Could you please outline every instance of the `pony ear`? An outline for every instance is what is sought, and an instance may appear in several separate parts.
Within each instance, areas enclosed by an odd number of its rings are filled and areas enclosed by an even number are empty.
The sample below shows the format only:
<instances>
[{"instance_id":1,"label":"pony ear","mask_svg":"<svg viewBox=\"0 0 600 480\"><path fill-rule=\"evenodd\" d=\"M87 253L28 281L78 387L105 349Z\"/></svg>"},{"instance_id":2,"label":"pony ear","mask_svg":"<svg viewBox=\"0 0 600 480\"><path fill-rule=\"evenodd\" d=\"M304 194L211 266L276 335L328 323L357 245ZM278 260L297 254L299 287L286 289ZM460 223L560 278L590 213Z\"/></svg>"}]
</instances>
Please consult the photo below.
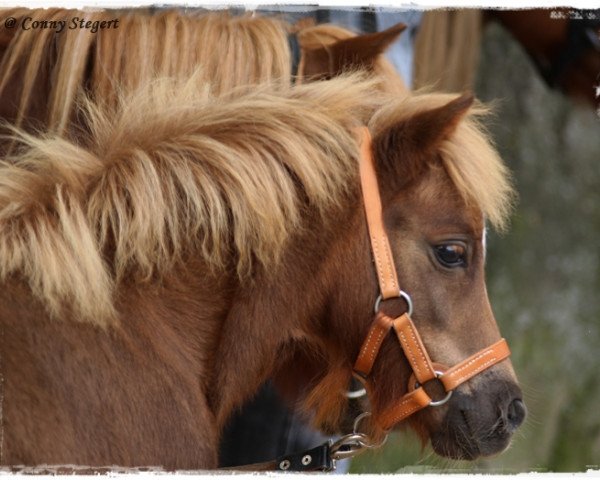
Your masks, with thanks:
<instances>
[{"instance_id":1,"label":"pony ear","mask_svg":"<svg viewBox=\"0 0 600 480\"><path fill-rule=\"evenodd\" d=\"M394 172L399 172L404 179L415 178L424 168L427 164L423 160L424 155L428 157L436 151L442 142L450 137L473 103L475 97L470 93L465 93L444 105L436 108L423 111L402 120L386 129L374 139L373 144L374 153L379 167Z\"/></svg>"},{"instance_id":2,"label":"pony ear","mask_svg":"<svg viewBox=\"0 0 600 480\"><path fill-rule=\"evenodd\" d=\"M311 79L331 78L347 70L363 67L371 68L377 59L398 37L402 31L406 28L405 24L400 23L380 32L366 34L340 40L332 44L312 49L303 49L303 60L304 66L302 75Z\"/></svg>"}]
</instances>

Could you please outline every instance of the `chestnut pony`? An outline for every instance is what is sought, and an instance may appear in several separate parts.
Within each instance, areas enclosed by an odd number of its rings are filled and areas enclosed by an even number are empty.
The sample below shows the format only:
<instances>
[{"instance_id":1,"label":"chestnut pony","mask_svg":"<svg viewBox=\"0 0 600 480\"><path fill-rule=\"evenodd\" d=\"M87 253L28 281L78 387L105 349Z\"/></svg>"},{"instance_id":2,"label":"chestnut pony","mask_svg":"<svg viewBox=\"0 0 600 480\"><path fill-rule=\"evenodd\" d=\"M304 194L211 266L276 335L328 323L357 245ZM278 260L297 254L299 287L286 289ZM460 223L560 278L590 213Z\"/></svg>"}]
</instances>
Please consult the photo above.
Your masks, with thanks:
<instances>
[{"instance_id":1,"label":"chestnut pony","mask_svg":"<svg viewBox=\"0 0 600 480\"><path fill-rule=\"evenodd\" d=\"M500 338L484 285L485 219L502 228L512 198L507 172L477 123L481 108L472 106L472 98L437 95L394 97L373 94L379 81L356 74L276 92L267 87L228 98L212 97L198 82L158 81L138 93L123 95L114 107L88 101L81 112L88 128L71 138L50 133L39 137L16 131L19 144L13 156L0 164L0 325L2 389L2 465L70 464L139 466L156 465L169 469L215 468L219 434L230 415L293 353L299 351L319 369L302 387L304 407L318 426L337 427L347 405L344 396L358 353L371 326L373 305L378 293L360 187L356 127L368 123L385 225L401 287L412 296L415 323L432 360L451 367ZM444 407L423 409L409 420L441 455L471 459L503 450L525 415L511 363L505 359L459 386ZM384 338L370 374L373 432L380 430L379 418L406 393L411 369L400 345L390 335Z\"/></svg>"}]
</instances>

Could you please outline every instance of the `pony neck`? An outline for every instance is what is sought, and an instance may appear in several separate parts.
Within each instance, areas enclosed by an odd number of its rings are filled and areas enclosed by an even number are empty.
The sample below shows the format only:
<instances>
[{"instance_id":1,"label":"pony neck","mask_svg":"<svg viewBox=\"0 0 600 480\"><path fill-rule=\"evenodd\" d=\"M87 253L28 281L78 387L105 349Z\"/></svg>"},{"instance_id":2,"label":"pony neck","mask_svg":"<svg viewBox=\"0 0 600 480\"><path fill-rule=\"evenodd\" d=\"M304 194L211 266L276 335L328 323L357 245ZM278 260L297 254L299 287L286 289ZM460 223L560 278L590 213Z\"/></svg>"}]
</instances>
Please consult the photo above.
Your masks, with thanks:
<instances>
[{"instance_id":1,"label":"pony neck","mask_svg":"<svg viewBox=\"0 0 600 480\"><path fill-rule=\"evenodd\" d=\"M231 298L231 306L222 323L211 366L212 380L208 391L212 393L209 402L216 419L218 431L222 430L230 414L255 392L294 351L292 345L296 342L308 343L313 350L322 352L327 347L322 341L322 329L331 316L331 305L328 301L340 287L339 282L343 281L337 272L346 252L355 246L349 238L367 237L359 194L357 177L356 184L340 207L335 208L321 218L315 211L308 215L306 225L291 238L284 257L277 268L271 271L261 270L253 281L239 285ZM370 260L368 256L363 260L368 269ZM356 228L365 229L364 235L356 232Z\"/></svg>"}]
</instances>

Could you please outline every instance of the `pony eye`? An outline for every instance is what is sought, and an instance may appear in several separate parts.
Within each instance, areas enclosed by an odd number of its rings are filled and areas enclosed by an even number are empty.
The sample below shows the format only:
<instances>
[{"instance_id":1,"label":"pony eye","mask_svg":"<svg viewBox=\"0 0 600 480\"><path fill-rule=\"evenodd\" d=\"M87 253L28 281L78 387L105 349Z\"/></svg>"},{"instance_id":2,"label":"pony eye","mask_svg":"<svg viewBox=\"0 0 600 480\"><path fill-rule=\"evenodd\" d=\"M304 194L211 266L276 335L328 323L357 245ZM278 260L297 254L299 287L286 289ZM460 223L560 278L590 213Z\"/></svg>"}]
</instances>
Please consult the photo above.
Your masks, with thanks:
<instances>
[{"instance_id":1,"label":"pony eye","mask_svg":"<svg viewBox=\"0 0 600 480\"><path fill-rule=\"evenodd\" d=\"M466 247L463 245L455 243L436 245L434 248L435 256L441 265L448 268L463 267L467 265L466 252Z\"/></svg>"}]
</instances>

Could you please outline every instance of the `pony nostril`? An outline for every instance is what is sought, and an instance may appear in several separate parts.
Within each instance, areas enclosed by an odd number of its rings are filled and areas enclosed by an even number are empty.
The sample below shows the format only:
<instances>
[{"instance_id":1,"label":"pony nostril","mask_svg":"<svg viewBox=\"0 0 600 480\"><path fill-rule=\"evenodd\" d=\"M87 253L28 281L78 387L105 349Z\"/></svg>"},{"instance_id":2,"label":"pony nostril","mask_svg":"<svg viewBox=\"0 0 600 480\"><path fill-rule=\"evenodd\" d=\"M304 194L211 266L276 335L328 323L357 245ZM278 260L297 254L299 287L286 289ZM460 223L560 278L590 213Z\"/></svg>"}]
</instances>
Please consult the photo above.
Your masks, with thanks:
<instances>
[{"instance_id":1,"label":"pony nostril","mask_svg":"<svg viewBox=\"0 0 600 480\"><path fill-rule=\"evenodd\" d=\"M511 429L517 429L523 422L525 418L526 414L526 407L521 399L515 399L508 405L507 416L508 424Z\"/></svg>"}]
</instances>

